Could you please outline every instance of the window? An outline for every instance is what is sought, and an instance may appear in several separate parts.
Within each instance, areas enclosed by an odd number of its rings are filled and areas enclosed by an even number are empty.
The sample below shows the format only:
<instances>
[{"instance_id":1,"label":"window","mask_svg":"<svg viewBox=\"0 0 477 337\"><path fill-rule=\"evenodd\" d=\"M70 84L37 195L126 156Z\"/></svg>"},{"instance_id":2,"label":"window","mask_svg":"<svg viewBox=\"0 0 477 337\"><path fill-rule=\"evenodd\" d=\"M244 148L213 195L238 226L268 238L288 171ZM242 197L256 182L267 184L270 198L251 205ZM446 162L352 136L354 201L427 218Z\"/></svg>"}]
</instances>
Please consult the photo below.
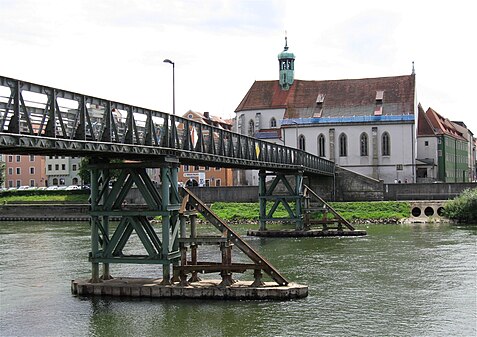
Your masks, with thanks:
<instances>
[{"instance_id":1,"label":"window","mask_svg":"<svg viewBox=\"0 0 477 337\"><path fill-rule=\"evenodd\" d=\"M8 157L8 162L13 162L13 157L14 156L10 155Z\"/></svg>"},{"instance_id":2,"label":"window","mask_svg":"<svg viewBox=\"0 0 477 337\"><path fill-rule=\"evenodd\" d=\"M209 171L210 169L210 167L209 166L205 166L205 171Z\"/></svg>"},{"instance_id":3,"label":"window","mask_svg":"<svg viewBox=\"0 0 477 337\"><path fill-rule=\"evenodd\" d=\"M196 165L194 168L195 171L199 171L200 170L199 166Z\"/></svg>"},{"instance_id":4,"label":"window","mask_svg":"<svg viewBox=\"0 0 477 337\"><path fill-rule=\"evenodd\" d=\"M13 187L13 180L9 180L8 182L8 186L9 188Z\"/></svg>"},{"instance_id":5,"label":"window","mask_svg":"<svg viewBox=\"0 0 477 337\"><path fill-rule=\"evenodd\" d=\"M51 171L52 169L52 165L50 164L48 164L48 171Z\"/></svg>"},{"instance_id":6,"label":"window","mask_svg":"<svg viewBox=\"0 0 477 337\"><path fill-rule=\"evenodd\" d=\"M21 169L22 168L18 167L16 169L16 174L19 175L21 174Z\"/></svg>"},{"instance_id":7,"label":"window","mask_svg":"<svg viewBox=\"0 0 477 337\"><path fill-rule=\"evenodd\" d=\"M205 186L208 187L210 186L210 181L211 180L207 179L205 181Z\"/></svg>"},{"instance_id":8,"label":"window","mask_svg":"<svg viewBox=\"0 0 477 337\"><path fill-rule=\"evenodd\" d=\"M189 165L183 165L183 170L184 172L188 172L189 170Z\"/></svg>"},{"instance_id":9,"label":"window","mask_svg":"<svg viewBox=\"0 0 477 337\"><path fill-rule=\"evenodd\" d=\"M251 120L249 121L248 136L249 136L253 137L255 132L254 127L255 125L253 120Z\"/></svg>"},{"instance_id":10,"label":"window","mask_svg":"<svg viewBox=\"0 0 477 337\"><path fill-rule=\"evenodd\" d=\"M339 137L339 155L342 157L346 157L347 155L347 138L346 134L342 133L341 133Z\"/></svg>"},{"instance_id":11,"label":"window","mask_svg":"<svg viewBox=\"0 0 477 337\"><path fill-rule=\"evenodd\" d=\"M21 180L16 180L16 186L17 188L21 186Z\"/></svg>"},{"instance_id":12,"label":"window","mask_svg":"<svg viewBox=\"0 0 477 337\"><path fill-rule=\"evenodd\" d=\"M8 168L8 173L9 175L13 175L13 168L11 167Z\"/></svg>"},{"instance_id":13,"label":"window","mask_svg":"<svg viewBox=\"0 0 477 337\"><path fill-rule=\"evenodd\" d=\"M427 141L425 141L424 144L425 146L429 146L429 142Z\"/></svg>"},{"instance_id":14,"label":"window","mask_svg":"<svg viewBox=\"0 0 477 337\"><path fill-rule=\"evenodd\" d=\"M72 166L72 171L77 171L77 166L78 165L74 164Z\"/></svg>"},{"instance_id":15,"label":"window","mask_svg":"<svg viewBox=\"0 0 477 337\"><path fill-rule=\"evenodd\" d=\"M59 170L59 164L55 164L55 170Z\"/></svg>"},{"instance_id":16,"label":"window","mask_svg":"<svg viewBox=\"0 0 477 337\"><path fill-rule=\"evenodd\" d=\"M299 142L299 149L305 151L305 139L304 135L300 135L298 140Z\"/></svg>"},{"instance_id":17,"label":"window","mask_svg":"<svg viewBox=\"0 0 477 337\"><path fill-rule=\"evenodd\" d=\"M276 120L273 116L270 120L270 128L276 128L277 126Z\"/></svg>"},{"instance_id":18,"label":"window","mask_svg":"<svg viewBox=\"0 0 477 337\"><path fill-rule=\"evenodd\" d=\"M58 185L58 179L56 178L54 178L52 182L53 182L53 185Z\"/></svg>"},{"instance_id":19,"label":"window","mask_svg":"<svg viewBox=\"0 0 477 337\"><path fill-rule=\"evenodd\" d=\"M220 185L221 187L221 179L216 179L215 182L215 186L219 187Z\"/></svg>"},{"instance_id":20,"label":"window","mask_svg":"<svg viewBox=\"0 0 477 337\"><path fill-rule=\"evenodd\" d=\"M325 148L325 138L323 134L320 134L318 137L318 156L323 157L327 156L326 155Z\"/></svg>"},{"instance_id":21,"label":"window","mask_svg":"<svg viewBox=\"0 0 477 337\"><path fill-rule=\"evenodd\" d=\"M30 182L30 187L35 187L35 180L31 179Z\"/></svg>"},{"instance_id":22,"label":"window","mask_svg":"<svg viewBox=\"0 0 477 337\"><path fill-rule=\"evenodd\" d=\"M35 174L35 168L34 167L30 167L30 174L33 175Z\"/></svg>"},{"instance_id":23,"label":"window","mask_svg":"<svg viewBox=\"0 0 477 337\"><path fill-rule=\"evenodd\" d=\"M34 155L30 155L30 162L36 161L35 160L35 156Z\"/></svg>"},{"instance_id":24,"label":"window","mask_svg":"<svg viewBox=\"0 0 477 337\"><path fill-rule=\"evenodd\" d=\"M386 132L384 132L382 136L382 155L385 156L389 156L390 154L390 137L388 133Z\"/></svg>"},{"instance_id":25,"label":"window","mask_svg":"<svg viewBox=\"0 0 477 337\"><path fill-rule=\"evenodd\" d=\"M18 155L16 157L16 162L20 162L21 161L21 157L22 156Z\"/></svg>"},{"instance_id":26,"label":"window","mask_svg":"<svg viewBox=\"0 0 477 337\"><path fill-rule=\"evenodd\" d=\"M368 136L367 134L363 132L360 137L360 155L363 156L368 156Z\"/></svg>"},{"instance_id":27,"label":"window","mask_svg":"<svg viewBox=\"0 0 477 337\"><path fill-rule=\"evenodd\" d=\"M62 164L62 170L66 170L66 164Z\"/></svg>"}]
</instances>

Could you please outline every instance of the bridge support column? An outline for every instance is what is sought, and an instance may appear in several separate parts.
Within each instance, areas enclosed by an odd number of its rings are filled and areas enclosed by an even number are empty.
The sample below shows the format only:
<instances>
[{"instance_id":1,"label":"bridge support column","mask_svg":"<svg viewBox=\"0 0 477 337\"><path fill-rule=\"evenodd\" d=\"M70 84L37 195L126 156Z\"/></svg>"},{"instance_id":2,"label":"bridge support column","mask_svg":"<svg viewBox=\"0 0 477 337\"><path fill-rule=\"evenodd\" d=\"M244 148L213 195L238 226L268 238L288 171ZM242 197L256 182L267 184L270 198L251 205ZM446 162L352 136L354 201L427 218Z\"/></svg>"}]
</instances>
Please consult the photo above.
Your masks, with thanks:
<instances>
[{"instance_id":1,"label":"bridge support column","mask_svg":"<svg viewBox=\"0 0 477 337\"><path fill-rule=\"evenodd\" d=\"M178 165L177 159L166 157L162 161L153 163L111 163L107 160L95 159L89 165L91 172L91 246L90 261L92 265L92 282L97 283L110 278L110 263L162 264L163 284L171 284L171 264L179 264L180 254L178 239L180 226L179 215L179 195L177 179ZM125 249L133 234L138 237L146 254L129 255ZM146 203L141 205L133 205L126 202L127 195L134 185ZM156 186L147 173L146 168L160 168L160 189ZM119 222L111 236L110 234L110 224L113 220ZM112 169L119 171L116 181L112 182ZM161 225L157 226L154 220L158 215L162 218ZM99 263L103 263L103 276L99 276Z\"/></svg>"},{"instance_id":2,"label":"bridge support column","mask_svg":"<svg viewBox=\"0 0 477 337\"><path fill-rule=\"evenodd\" d=\"M286 174L282 172L267 172L263 169L259 173L259 200L260 214L259 219L261 232L267 229L266 222L294 222L296 230L303 230L304 227L303 222L302 205L303 199L303 172L298 171L293 174ZM275 216L279 206L282 206L289 216ZM271 177L267 187L267 177ZM294 183L290 183L289 179L294 179Z\"/></svg>"}]
</instances>

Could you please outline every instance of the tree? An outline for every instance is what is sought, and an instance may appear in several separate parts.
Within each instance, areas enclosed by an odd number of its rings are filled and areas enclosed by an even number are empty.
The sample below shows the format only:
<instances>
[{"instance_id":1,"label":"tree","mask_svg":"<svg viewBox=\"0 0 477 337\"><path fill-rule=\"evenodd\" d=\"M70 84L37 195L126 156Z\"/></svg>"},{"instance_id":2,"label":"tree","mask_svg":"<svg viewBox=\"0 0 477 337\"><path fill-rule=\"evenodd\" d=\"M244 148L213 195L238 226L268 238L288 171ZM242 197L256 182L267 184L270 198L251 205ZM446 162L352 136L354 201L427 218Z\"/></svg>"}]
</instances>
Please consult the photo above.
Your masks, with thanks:
<instances>
[{"instance_id":1,"label":"tree","mask_svg":"<svg viewBox=\"0 0 477 337\"><path fill-rule=\"evenodd\" d=\"M83 182L83 184L90 184L91 182L91 178L90 171L87 167L91 160L91 158L89 157L84 157L81 161L79 167L79 173L78 173ZM116 180L121 172L121 170L119 169L111 169L109 173L110 173L110 179L112 180ZM112 163L123 163L123 160L119 159L114 159L109 162Z\"/></svg>"},{"instance_id":2,"label":"tree","mask_svg":"<svg viewBox=\"0 0 477 337\"><path fill-rule=\"evenodd\" d=\"M6 167L5 162L1 161L0 162L0 186L3 186L5 179L5 171Z\"/></svg>"},{"instance_id":3,"label":"tree","mask_svg":"<svg viewBox=\"0 0 477 337\"><path fill-rule=\"evenodd\" d=\"M445 210L445 216L451 219L459 221L459 222L474 223L477 221L477 188L472 189L467 189L462 192L462 194L447 203L444 208Z\"/></svg>"}]
</instances>

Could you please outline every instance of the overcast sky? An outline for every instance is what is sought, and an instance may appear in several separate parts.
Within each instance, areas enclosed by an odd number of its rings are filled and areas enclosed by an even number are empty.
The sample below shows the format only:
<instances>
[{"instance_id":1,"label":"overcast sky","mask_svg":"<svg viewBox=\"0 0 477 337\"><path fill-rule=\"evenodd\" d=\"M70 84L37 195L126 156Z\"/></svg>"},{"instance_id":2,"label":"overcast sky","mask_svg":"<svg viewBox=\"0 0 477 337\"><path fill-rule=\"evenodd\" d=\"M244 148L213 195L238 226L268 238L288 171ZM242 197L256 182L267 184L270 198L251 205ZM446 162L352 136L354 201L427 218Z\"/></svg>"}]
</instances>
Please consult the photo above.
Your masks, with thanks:
<instances>
[{"instance_id":1,"label":"overcast sky","mask_svg":"<svg viewBox=\"0 0 477 337\"><path fill-rule=\"evenodd\" d=\"M477 135L477 112L475 103L477 71L476 33L477 27L473 2L465 0L443 1L372 1L368 0L350 1L271 0L263 1L189 0L0 0L0 75L172 113L172 66L162 61L167 58L175 62L176 94L176 113L182 115L189 109L227 118L234 116L234 111L255 80L278 80L278 55L283 49L286 30L290 49L295 55L295 78L305 80L326 80L409 75L415 62L418 100L426 110L429 106L448 119L463 121Z\"/></svg>"}]
</instances>

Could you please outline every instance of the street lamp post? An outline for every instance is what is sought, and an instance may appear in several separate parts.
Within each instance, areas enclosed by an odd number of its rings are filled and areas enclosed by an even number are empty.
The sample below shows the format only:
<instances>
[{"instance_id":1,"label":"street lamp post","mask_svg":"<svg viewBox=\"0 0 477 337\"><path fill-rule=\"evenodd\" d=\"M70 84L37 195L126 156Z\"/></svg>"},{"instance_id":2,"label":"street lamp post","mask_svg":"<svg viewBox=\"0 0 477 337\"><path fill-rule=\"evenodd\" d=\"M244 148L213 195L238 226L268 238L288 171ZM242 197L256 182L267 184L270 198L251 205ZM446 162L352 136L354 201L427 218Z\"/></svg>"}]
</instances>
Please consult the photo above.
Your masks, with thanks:
<instances>
[{"instance_id":1,"label":"street lamp post","mask_svg":"<svg viewBox=\"0 0 477 337\"><path fill-rule=\"evenodd\" d=\"M173 72L173 115L175 115L175 63L169 59L166 59L162 62L168 63L172 65Z\"/></svg>"}]
</instances>

